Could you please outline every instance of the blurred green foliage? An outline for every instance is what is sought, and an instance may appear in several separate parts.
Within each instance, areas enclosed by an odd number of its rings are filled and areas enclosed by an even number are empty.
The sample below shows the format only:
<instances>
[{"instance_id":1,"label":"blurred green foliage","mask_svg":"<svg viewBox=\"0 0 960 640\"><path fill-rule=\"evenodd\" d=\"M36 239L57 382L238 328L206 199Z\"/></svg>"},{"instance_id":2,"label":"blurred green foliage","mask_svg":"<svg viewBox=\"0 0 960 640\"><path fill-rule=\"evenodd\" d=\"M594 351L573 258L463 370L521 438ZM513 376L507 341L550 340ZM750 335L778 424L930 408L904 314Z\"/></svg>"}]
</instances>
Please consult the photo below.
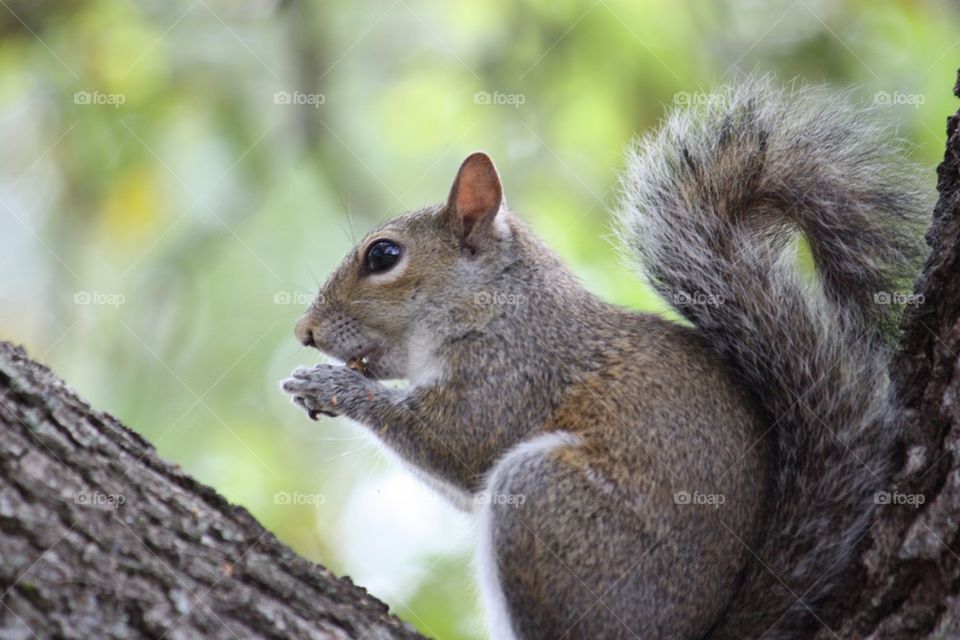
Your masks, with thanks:
<instances>
[{"instance_id":1,"label":"blurred green foliage","mask_svg":"<svg viewBox=\"0 0 960 640\"><path fill-rule=\"evenodd\" d=\"M664 309L618 259L610 241L609 210L614 206L622 152L634 133L652 129L668 106L749 71L775 72L780 78L858 86L865 102L886 102L931 178L940 154L959 54L956 4L932 1L662 2L624 0L433 3L422 0L314 2L256 0L124 1L4 0L0 12L0 337L24 343L89 398L144 434L167 457L248 509L296 550L367 586L423 632L443 638L481 638L480 614L468 566L473 525L382 459L371 443L341 421L308 422L277 390L277 381L297 364L310 364L316 356L295 344L291 328L320 281L357 237L379 220L444 197L461 158L477 147L497 159L511 204L572 266L590 288L609 299L643 309Z\"/></svg>"}]
</instances>

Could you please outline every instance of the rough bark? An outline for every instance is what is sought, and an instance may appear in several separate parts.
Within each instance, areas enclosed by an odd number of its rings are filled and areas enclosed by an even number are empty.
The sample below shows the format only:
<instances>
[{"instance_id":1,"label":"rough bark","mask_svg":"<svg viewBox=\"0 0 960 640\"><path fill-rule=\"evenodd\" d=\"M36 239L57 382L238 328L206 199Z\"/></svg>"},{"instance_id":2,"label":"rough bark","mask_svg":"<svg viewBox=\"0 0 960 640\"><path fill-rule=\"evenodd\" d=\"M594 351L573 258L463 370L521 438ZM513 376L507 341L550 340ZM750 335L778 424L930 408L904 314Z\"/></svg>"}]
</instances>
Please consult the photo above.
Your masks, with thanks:
<instances>
[{"instance_id":1,"label":"rough bark","mask_svg":"<svg viewBox=\"0 0 960 640\"><path fill-rule=\"evenodd\" d=\"M264 529L249 513L157 457L151 445L109 415L94 410L46 368L28 359L22 350L0 342L0 638L278 638L347 638L384 639L421 638L409 627L388 613L387 607L358 587L297 555Z\"/></svg>"},{"instance_id":2,"label":"rough bark","mask_svg":"<svg viewBox=\"0 0 960 640\"><path fill-rule=\"evenodd\" d=\"M836 604L817 635L818 640L838 638L933 639L960 638L960 399L960 193L960 111L947 120L947 144L944 158L938 169L938 200L927 237L932 253L914 290L923 296L923 304L909 309L904 318L902 340L890 374L906 408L900 453L902 466L889 495L922 496L922 504L890 504L882 507L869 534L857 571L850 577L843 600ZM960 77L954 91L960 98Z\"/></svg>"}]
</instances>

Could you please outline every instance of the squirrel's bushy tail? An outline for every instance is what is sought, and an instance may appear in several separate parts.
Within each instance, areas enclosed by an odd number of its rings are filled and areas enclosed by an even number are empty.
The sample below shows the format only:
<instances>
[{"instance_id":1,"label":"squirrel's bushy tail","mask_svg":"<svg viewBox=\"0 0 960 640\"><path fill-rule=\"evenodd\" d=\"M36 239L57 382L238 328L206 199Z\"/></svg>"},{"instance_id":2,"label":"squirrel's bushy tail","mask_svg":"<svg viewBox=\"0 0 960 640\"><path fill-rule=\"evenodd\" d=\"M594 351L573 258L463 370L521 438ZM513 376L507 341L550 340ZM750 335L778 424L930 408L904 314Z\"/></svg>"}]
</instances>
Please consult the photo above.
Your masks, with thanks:
<instances>
[{"instance_id":1,"label":"squirrel's bushy tail","mask_svg":"<svg viewBox=\"0 0 960 640\"><path fill-rule=\"evenodd\" d=\"M640 140L629 157L620 223L627 250L662 296L703 334L766 412L775 456L775 495L762 541L752 549L741 589L709 638L791 638L805 629L868 527L878 492L886 487L896 424L886 376L887 345L897 321L898 289L914 274L922 254L919 229L925 210L915 167L906 161L891 131L876 123L875 110L850 107L848 97L817 88L779 89L763 77L706 97L701 104L673 113L659 133ZM805 238L817 275L806 278L797 263L797 237Z\"/></svg>"}]
</instances>

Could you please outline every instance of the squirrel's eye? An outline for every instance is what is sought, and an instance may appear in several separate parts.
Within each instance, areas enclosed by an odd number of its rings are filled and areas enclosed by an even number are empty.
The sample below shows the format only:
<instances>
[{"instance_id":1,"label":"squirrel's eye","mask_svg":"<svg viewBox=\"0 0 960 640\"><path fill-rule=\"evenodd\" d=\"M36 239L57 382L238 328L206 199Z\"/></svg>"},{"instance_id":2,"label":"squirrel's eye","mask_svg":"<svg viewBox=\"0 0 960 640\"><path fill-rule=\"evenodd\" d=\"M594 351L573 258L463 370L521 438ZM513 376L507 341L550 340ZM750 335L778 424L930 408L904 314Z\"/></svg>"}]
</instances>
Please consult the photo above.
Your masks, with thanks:
<instances>
[{"instance_id":1,"label":"squirrel's eye","mask_svg":"<svg viewBox=\"0 0 960 640\"><path fill-rule=\"evenodd\" d=\"M370 273L377 273L386 271L393 267L400 259L402 251L401 247L397 244L389 240L379 240L372 244L367 250L364 262L366 270Z\"/></svg>"}]
</instances>

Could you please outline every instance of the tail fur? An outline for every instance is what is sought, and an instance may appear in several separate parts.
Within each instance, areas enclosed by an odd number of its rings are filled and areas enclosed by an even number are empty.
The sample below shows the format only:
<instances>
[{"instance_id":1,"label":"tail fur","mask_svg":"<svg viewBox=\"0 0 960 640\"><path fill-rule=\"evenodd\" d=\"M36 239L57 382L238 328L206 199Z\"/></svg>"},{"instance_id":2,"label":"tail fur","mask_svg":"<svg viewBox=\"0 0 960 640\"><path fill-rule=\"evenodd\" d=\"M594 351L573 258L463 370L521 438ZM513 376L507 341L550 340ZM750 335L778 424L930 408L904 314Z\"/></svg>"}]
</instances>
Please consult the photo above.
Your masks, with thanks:
<instances>
[{"instance_id":1,"label":"tail fur","mask_svg":"<svg viewBox=\"0 0 960 640\"><path fill-rule=\"evenodd\" d=\"M878 493L888 482L896 423L886 372L888 343L897 324L897 288L915 274L922 251L920 224L926 210L915 167L904 160L902 146L877 119L875 110L851 106L848 94L837 95L821 88L779 89L766 77L715 93L703 105L671 114L661 132L639 140L629 157L620 221L622 238L632 261L638 260L651 284L703 334L767 414L775 456L776 496L761 545L754 548L740 591L709 638L794 638L809 626L818 606L831 591L869 525ZM816 278L805 277L797 259L797 237L805 239L816 270Z\"/></svg>"}]
</instances>

